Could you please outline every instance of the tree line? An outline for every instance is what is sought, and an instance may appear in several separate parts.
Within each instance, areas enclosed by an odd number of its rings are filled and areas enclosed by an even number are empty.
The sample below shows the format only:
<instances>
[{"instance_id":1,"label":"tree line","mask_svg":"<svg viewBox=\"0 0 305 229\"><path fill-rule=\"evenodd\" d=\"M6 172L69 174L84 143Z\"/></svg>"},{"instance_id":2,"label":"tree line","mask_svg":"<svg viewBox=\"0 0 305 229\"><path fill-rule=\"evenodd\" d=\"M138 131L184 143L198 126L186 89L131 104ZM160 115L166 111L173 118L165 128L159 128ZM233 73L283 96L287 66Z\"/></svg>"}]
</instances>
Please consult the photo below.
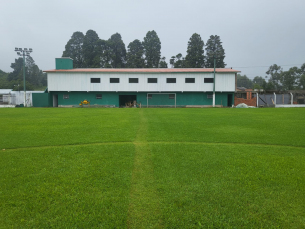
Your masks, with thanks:
<instances>
[{"instance_id":1,"label":"tree line","mask_svg":"<svg viewBox=\"0 0 305 229\"><path fill-rule=\"evenodd\" d=\"M141 42L138 38L128 44L127 50L120 34L116 33L106 40L100 39L97 33L93 30L88 30L85 35L81 32L74 32L70 39L67 43L63 52L62 57L69 57L73 59L74 68L168 68L168 64L165 57L161 57L161 42L157 34L154 30L148 32ZM190 38L187 44L186 56L185 57L180 53L171 57L169 63L172 68L213 68L215 58L217 68L224 68L226 65L224 61L225 55L225 51L219 36L212 34L205 44L200 35L195 32ZM283 71L282 67L275 64L270 66L266 73L266 77L257 76L252 80L245 75L237 74L237 86L256 89L273 90L284 90L305 89L305 62L300 68L296 67L291 68L287 71ZM23 85L22 58L18 58L11 64L12 72L7 73L0 70L0 88L12 88L15 90L23 90ZM47 85L47 79L46 74L41 71L31 56L27 56L25 65L26 69L26 86L27 90L33 90Z\"/></svg>"},{"instance_id":2,"label":"tree line","mask_svg":"<svg viewBox=\"0 0 305 229\"><path fill-rule=\"evenodd\" d=\"M154 30L148 32L141 42L138 38L127 45L127 50L120 34L115 32L108 40L100 39L97 33L93 30L88 30L85 35L81 32L74 32L71 38L67 43L63 52L62 57L68 57L73 58L74 68L168 68L168 64L165 57L161 57L161 42L157 34ZM181 53L171 57L169 62L172 68L214 68L214 56L216 59L216 68L222 68L226 66L224 62L225 54L220 37L216 35L211 35L205 45L199 34L194 33L189 40L187 46L186 56L184 58ZM12 72L7 73L0 70L0 88L13 88L13 90L23 90L23 62L22 58L18 58L11 64ZM25 63L26 89L31 90L40 89L47 85L47 79L46 74L41 71L31 56L27 56Z\"/></svg>"},{"instance_id":3,"label":"tree line","mask_svg":"<svg viewBox=\"0 0 305 229\"><path fill-rule=\"evenodd\" d=\"M275 64L270 66L266 73L266 77L264 78L260 76L256 76L253 80L249 79L246 75L242 75L238 74L237 77L237 87L244 87L250 89L264 89L265 91L272 90L278 91L293 90L305 90L305 62L300 68L296 67L291 67L288 71L283 71L283 68L280 66Z\"/></svg>"},{"instance_id":4,"label":"tree line","mask_svg":"<svg viewBox=\"0 0 305 229\"><path fill-rule=\"evenodd\" d=\"M136 39L127 45L127 50L120 34L118 33L113 34L108 40L100 39L97 33L93 30L88 30L85 35L81 32L74 32L71 38L67 43L63 52L62 57L71 57L74 61L74 68L167 68L168 66L165 56L161 58L161 42L157 34L154 30L148 31L142 42L138 39ZM205 46L200 34L194 33L191 37L187 45L187 54L184 58L181 53L171 57L170 62L171 67L176 68L209 68L214 67L214 56L216 59L216 67L221 68L227 66L224 62L225 54L219 35L212 36L211 35ZM206 51L206 55L204 55L204 51Z\"/></svg>"},{"instance_id":5,"label":"tree line","mask_svg":"<svg viewBox=\"0 0 305 229\"><path fill-rule=\"evenodd\" d=\"M14 64L13 62L10 67L14 70L13 71L9 73L4 72L0 70L0 89L12 89L16 91L19 90L23 90L23 58L19 57L21 58L15 59L15 60ZM36 64L34 60L31 56L26 56L25 63L26 90L34 90L38 89L42 90L43 87L47 86L47 78L46 73L43 73Z\"/></svg>"}]
</instances>

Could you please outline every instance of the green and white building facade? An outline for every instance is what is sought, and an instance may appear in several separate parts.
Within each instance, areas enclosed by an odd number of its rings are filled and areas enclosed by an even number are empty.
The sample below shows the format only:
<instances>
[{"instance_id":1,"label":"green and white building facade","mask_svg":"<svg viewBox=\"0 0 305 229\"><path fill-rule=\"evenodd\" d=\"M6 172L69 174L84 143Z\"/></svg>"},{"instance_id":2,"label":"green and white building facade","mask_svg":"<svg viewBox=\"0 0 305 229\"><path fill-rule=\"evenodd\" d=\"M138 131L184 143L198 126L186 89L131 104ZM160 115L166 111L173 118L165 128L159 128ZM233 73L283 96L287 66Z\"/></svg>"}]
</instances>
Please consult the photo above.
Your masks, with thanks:
<instances>
[{"instance_id":1,"label":"green and white building facade","mask_svg":"<svg viewBox=\"0 0 305 229\"><path fill-rule=\"evenodd\" d=\"M69 58L56 58L56 69L46 71L48 80L49 104L54 107L77 106L82 100L89 100L91 105L96 105L117 107L124 106L126 103L136 101L144 107L153 107L174 106L181 107L220 106L231 106L234 102L234 94L236 86L236 75L239 71L231 69L219 68L215 68L215 80L214 77L214 69L210 68L200 68L196 69L190 68L149 69L145 68L141 69L102 69L98 68L82 69L73 69L73 60Z\"/></svg>"}]
</instances>

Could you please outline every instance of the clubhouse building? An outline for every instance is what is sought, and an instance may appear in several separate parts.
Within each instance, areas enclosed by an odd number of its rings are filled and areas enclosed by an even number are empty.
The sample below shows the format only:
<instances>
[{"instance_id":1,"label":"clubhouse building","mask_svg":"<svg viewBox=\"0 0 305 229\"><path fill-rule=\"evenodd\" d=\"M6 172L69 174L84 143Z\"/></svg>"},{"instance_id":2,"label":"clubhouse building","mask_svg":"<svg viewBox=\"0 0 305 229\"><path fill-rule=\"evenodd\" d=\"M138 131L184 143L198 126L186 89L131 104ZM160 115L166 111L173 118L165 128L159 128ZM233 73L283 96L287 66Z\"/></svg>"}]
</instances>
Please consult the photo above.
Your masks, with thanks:
<instances>
[{"instance_id":1,"label":"clubhouse building","mask_svg":"<svg viewBox=\"0 0 305 229\"><path fill-rule=\"evenodd\" d=\"M149 69L145 68L139 69L121 69L89 68L73 69L73 60L70 58L56 58L56 69L52 70L47 70L48 89L44 99L48 102L39 102L49 106L58 107L64 107L79 106L80 102L85 100L90 101L90 105L114 107L122 107L131 102L139 104L143 107L194 107L217 106L232 106L234 103L234 94L236 87L236 74L240 71L224 68L216 68L214 73L214 68L159 68Z\"/></svg>"}]
</instances>

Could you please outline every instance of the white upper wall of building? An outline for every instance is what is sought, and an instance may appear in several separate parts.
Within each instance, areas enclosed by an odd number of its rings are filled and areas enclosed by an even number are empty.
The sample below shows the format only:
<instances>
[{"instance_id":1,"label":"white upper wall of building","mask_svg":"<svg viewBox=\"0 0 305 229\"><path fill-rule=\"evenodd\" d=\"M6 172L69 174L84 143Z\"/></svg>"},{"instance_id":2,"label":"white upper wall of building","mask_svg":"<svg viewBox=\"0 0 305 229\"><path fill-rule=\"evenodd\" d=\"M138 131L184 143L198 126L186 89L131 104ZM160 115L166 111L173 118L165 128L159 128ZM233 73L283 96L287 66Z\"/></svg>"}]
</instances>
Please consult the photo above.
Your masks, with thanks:
<instances>
[{"instance_id":1,"label":"white upper wall of building","mask_svg":"<svg viewBox=\"0 0 305 229\"><path fill-rule=\"evenodd\" d=\"M146 92L157 92L186 91L198 92L213 91L213 83L205 83L203 78L213 78L213 73L207 72L209 73L118 73L102 72L104 73L96 72L48 72L48 90L53 91L123 91L127 92L131 91ZM215 91L220 92L235 92L235 73L216 73ZM120 78L120 83L110 83L110 78ZM185 83L185 78L195 78L195 83ZM91 78L100 78L100 83L91 83ZM129 78L138 78L138 83L129 83ZM148 83L148 78L157 78L157 83ZM176 78L176 83L167 83L167 78Z\"/></svg>"}]
</instances>

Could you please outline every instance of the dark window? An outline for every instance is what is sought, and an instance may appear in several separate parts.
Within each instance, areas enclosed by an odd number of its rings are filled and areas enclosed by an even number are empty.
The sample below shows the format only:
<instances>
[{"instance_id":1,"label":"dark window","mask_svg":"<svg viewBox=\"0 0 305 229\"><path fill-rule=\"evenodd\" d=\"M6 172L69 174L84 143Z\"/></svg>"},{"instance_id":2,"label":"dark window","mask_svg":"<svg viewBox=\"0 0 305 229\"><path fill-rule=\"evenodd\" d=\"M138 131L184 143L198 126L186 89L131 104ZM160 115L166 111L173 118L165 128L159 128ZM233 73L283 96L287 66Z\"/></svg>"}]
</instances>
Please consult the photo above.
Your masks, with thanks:
<instances>
[{"instance_id":1,"label":"dark window","mask_svg":"<svg viewBox=\"0 0 305 229\"><path fill-rule=\"evenodd\" d=\"M214 83L214 78L204 78L204 83Z\"/></svg>"},{"instance_id":2,"label":"dark window","mask_svg":"<svg viewBox=\"0 0 305 229\"><path fill-rule=\"evenodd\" d=\"M138 83L138 78L129 78L129 83Z\"/></svg>"},{"instance_id":3,"label":"dark window","mask_svg":"<svg viewBox=\"0 0 305 229\"><path fill-rule=\"evenodd\" d=\"M147 97L148 99L152 99L152 94L148 94Z\"/></svg>"},{"instance_id":4,"label":"dark window","mask_svg":"<svg viewBox=\"0 0 305 229\"><path fill-rule=\"evenodd\" d=\"M69 95L68 94L64 94L63 97L63 99L69 99Z\"/></svg>"},{"instance_id":5,"label":"dark window","mask_svg":"<svg viewBox=\"0 0 305 229\"><path fill-rule=\"evenodd\" d=\"M237 93L235 94L236 98L240 98L247 99L247 94L245 93Z\"/></svg>"},{"instance_id":6,"label":"dark window","mask_svg":"<svg viewBox=\"0 0 305 229\"><path fill-rule=\"evenodd\" d=\"M100 78L91 78L91 83L100 83Z\"/></svg>"},{"instance_id":7,"label":"dark window","mask_svg":"<svg viewBox=\"0 0 305 229\"><path fill-rule=\"evenodd\" d=\"M185 78L185 83L195 83L195 78Z\"/></svg>"},{"instance_id":8,"label":"dark window","mask_svg":"<svg viewBox=\"0 0 305 229\"><path fill-rule=\"evenodd\" d=\"M110 78L110 83L120 83L120 78Z\"/></svg>"},{"instance_id":9,"label":"dark window","mask_svg":"<svg viewBox=\"0 0 305 229\"><path fill-rule=\"evenodd\" d=\"M176 78L167 78L167 83L176 83Z\"/></svg>"},{"instance_id":10,"label":"dark window","mask_svg":"<svg viewBox=\"0 0 305 229\"><path fill-rule=\"evenodd\" d=\"M157 78L148 78L148 81L146 82L151 83L157 83Z\"/></svg>"},{"instance_id":11,"label":"dark window","mask_svg":"<svg viewBox=\"0 0 305 229\"><path fill-rule=\"evenodd\" d=\"M169 99L175 99L175 94L169 94Z\"/></svg>"},{"instance_id":12,"label":"dark window","mask_svg":"<svg viewBox=\"0 0 305 229\"><path fill-rule=\"evenodd\" d=\"M102 94L96 94L96 99L102 99Z\"/></svg>"},{"instance_id":13,"label":"dark window","mask_svg":"<svg viewBox=\"0 0 305 229\"><path fill-rule=\"evenodd\" d=\"M214 98L213 97L213 94L207 94L207 98L210 99Z\"/></svg>"}]
</instances>

